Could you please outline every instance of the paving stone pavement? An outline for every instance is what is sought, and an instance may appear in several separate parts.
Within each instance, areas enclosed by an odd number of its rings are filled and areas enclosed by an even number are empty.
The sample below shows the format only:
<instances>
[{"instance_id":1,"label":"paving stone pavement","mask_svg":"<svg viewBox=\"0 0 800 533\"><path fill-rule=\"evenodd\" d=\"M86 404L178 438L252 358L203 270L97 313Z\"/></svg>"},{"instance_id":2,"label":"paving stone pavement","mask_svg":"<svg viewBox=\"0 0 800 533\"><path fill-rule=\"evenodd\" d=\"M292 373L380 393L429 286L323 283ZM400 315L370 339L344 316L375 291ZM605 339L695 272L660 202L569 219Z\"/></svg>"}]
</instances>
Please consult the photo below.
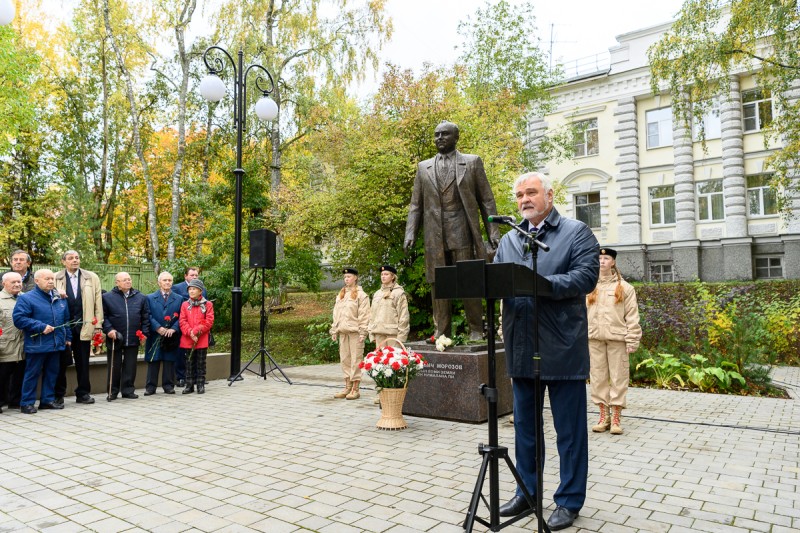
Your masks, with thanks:
<instances>
[{"instance_id":1,"label":"paving stone pavement","mask_svg":"<svg viewBox=\"0 0 800 533\"><path fill-rule=\"evenodd\" d=\"M380 413L367 389L357 401L334 400L331 395L340 387L338 365L284 368L294 385L250 375L230 388L224 380L209 383L206 395L161 395L79 405L70 397L64 410L25 415L7 409L0 417L0 531L197 532L460 532L481 461L476 446L488 440L487 425L407 417L408 430L389 432L374 428ZM779 368L773 376L793 392L791 400L726 396L682 392L630 389L622 436L590 433L590 470L587 502L571 532L787 532L800 530L800 368ZM554 431L546 413L545 518L553 509L552 495L557 483ZM512 474L501 464L500 475L501 503L514 495ZM513 428L502 418L498 440L513 451ZM502 530L510 533L536 530L535 519L526 519ZM589 424L595 423L596 410L589 408ZM489 517L483 504L479 514ZM487 531L477 523L474 531Z\"/></svg>"}]
</instances>

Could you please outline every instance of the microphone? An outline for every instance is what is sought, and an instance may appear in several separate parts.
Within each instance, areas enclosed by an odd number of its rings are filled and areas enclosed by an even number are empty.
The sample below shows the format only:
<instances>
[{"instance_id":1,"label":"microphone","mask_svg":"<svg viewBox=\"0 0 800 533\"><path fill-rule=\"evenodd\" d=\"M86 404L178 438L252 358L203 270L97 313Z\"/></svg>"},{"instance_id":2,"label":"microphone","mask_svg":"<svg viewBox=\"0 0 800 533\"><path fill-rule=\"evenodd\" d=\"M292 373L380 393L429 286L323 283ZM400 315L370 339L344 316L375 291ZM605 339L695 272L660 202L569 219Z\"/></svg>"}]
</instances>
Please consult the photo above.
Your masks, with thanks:
<instances>
[{"instance_id":1,"label":"microphone","mask_svg":"<svg viewBox=\"0 0 800 533\"><path fill-rule=\"evenodd\" d=\"M489 223L506 224L516 224L516 218L511 216L489 215L487 218Z\"/></svg>"}]
</instances>

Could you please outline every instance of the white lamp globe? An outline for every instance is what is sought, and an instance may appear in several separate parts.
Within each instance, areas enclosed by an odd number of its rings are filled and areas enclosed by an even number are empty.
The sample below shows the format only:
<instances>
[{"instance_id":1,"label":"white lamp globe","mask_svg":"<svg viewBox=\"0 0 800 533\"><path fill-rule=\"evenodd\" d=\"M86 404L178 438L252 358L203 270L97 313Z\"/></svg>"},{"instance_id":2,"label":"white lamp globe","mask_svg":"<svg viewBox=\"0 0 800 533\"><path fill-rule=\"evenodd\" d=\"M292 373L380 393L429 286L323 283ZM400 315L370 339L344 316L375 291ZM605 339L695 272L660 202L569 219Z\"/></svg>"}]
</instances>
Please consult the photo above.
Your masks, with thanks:
<instances>
[{"instance_id":1,"label":"white lamp globe","mask_svg":"<svg viewBox=\"0 0 800 533\"><path fill-rule=\"evenodd\" d=\"M204 99L211 102L218 102L226 95L226 88L224 82L217 76L213 74L209 74L202 79L199 86L200 92Z\"/></svg>"},{"instance_id":2,"label":"white lamp globe","mask_svg":"<svg viewBox=\"0 0 800 533\"><path fill-rule=\"evenodd\" d=\"M258 117L261 121L273 121L277 119L278 115L278 106L270 97L263 97L258 100L255 106L255 110Z\"/></svg>"},{"instance_id":3,"label":"white lamp globe","mask_svg":"<svg viewBox=\"0 0 800 533\"><path fill-rule=\"evenodd\" d=\"M15 6L13 0L0 0L0 26L5 26L10 24L13 20L15 16Z\"/></svg>"}]
</instances>

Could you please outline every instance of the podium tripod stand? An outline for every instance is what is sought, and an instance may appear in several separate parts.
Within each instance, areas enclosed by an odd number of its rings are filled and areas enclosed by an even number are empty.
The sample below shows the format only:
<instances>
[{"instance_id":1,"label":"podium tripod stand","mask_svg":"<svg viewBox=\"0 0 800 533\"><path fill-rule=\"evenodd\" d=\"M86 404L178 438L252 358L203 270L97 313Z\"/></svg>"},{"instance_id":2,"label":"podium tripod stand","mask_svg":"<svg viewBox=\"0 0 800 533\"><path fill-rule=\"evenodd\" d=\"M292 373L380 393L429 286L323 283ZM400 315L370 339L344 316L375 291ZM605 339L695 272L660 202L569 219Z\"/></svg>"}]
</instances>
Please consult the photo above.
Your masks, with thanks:
<instances>
[{"instance_id":1,"label":"podium tripod stand","mask_svg":"<svg viewBox=\"0 0 800 533\"><path fill-rule=\"evenodd\" d=\"M486 400L488 409L488 444L479 443L478 452L483 458L463 527L469 533L477 522L494 531L498 531L537 512L539 531L549 531L542 518L541 490L536 494L538 503L527 490L508 453L508 448L499 445L498 428L496 369L495 305L497 299L518 296L532 296L538 287L544 292L550 292L550 284L545 278L532 276L531 270L524 266L508 263L488 264L483 260L458 261L455 266L439 267L435 269L437 299L481 298L487 301L488 343L488 383L479 385L479 390ZM499 507L499 478L500 460L504 461L529 505L528 509L504 522L500 522ZM481 500L489 511L489 519L477 515ZM483 492L487 471L489 475L489 496L488 501Z\"/></svg>"}]
</instances>

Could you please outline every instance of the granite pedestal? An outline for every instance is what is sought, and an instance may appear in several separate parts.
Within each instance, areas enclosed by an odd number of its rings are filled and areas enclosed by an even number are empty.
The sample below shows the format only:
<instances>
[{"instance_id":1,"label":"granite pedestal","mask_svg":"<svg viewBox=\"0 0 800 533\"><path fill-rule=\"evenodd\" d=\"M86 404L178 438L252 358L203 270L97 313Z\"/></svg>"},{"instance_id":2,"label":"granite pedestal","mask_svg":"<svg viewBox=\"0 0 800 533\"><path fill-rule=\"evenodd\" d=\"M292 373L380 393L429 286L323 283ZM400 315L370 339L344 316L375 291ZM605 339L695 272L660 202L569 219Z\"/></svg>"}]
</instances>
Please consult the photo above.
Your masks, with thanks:
<instances>
[{"instance_id":1,"label":"granite pedestal","mask_svg":"<svg viewBox=\"0 0 800 533\"><path fill-rule=\"evenodd\" d=\"M434 345L419 342L406 344L407 347L423 356L430 363L410 384L403 408L404 415L451 420L463 422L480 423L488 420L488 403L478 387L482 384L488 384L488 346L484 344L450 347L444 352L437 351ZM510 413L513 408L513 399L511 381L506 374L504 348L499 342L496 346L496 386L498 390L498 417Z\"/></svg>"}]
</instances>

